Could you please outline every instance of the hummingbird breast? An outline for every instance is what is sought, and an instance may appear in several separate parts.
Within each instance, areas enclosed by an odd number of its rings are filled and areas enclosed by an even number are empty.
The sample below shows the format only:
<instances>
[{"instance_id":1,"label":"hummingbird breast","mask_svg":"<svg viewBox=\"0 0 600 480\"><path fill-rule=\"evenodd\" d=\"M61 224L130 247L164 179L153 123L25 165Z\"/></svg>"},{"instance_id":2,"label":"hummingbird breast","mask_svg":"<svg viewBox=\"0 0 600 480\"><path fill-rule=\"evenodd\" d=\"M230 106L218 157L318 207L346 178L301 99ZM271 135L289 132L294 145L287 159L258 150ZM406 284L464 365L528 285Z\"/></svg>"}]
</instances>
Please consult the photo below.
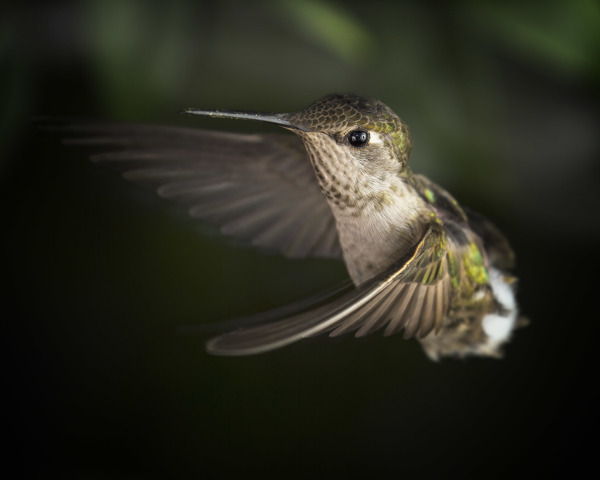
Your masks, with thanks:
<instances>
[{"instance_id":1,"label":"hummingbird breast","mask_svg":"<svg viewBox=\"0 0 600 480\"><path fill-rule=\"evenodd\" d=\"M340 209L337 205L332 206L345 261L350 275L356 286L361 284L387 269L390 265L406 255L418 242L425 232L424 216L420 213L422 205L410 195L402 196L395 192L380 192L372 197L363 199L355 209Z\"/></svg>"}]
</instances>

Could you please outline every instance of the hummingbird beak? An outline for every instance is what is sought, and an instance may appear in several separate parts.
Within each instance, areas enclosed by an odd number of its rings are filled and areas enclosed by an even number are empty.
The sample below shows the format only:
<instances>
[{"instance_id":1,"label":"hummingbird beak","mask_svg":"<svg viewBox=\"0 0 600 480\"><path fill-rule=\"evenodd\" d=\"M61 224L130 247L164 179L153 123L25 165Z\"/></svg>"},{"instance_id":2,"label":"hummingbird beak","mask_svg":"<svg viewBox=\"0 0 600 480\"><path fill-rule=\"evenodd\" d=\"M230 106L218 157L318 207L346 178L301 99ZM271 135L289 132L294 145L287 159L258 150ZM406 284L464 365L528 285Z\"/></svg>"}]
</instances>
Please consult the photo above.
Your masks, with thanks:
<instances>
[{"instance_id":1,"label":"hummingbird beak","mask_svg":"<svg viewBox=\"0 0 600 480\"><path fill-rule=\"evenodd\" d=\"M204 110L189 108L179 113L182 113L192 115L207 116L215 118L238 119L258 121L278 125L286 128L308 132L309 130L304 127L290 123L287 119L288 114L266 113L235 111Z\"/></svg>"}]
</instances>

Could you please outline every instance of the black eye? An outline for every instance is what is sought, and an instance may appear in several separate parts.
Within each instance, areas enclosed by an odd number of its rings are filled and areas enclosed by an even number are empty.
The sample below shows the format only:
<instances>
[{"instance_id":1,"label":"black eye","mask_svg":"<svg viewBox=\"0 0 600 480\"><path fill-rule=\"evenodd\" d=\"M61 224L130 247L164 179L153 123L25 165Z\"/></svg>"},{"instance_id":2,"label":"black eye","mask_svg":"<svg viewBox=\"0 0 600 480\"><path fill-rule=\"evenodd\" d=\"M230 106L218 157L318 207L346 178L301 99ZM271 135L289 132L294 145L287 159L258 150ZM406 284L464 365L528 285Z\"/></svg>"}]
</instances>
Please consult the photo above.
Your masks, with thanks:
<instances>
[{"instance_id":1,"label":"black eye","mask_svg":"<svg viewBox=\"0 0 600 480\"><path fill-rule=\"evenodd\" d=\"M348 143L352 146L357 148L364 147L369 141L369 132L362 130L356 130L350 132L347 136Z\"/></svg>"}]
</instances>

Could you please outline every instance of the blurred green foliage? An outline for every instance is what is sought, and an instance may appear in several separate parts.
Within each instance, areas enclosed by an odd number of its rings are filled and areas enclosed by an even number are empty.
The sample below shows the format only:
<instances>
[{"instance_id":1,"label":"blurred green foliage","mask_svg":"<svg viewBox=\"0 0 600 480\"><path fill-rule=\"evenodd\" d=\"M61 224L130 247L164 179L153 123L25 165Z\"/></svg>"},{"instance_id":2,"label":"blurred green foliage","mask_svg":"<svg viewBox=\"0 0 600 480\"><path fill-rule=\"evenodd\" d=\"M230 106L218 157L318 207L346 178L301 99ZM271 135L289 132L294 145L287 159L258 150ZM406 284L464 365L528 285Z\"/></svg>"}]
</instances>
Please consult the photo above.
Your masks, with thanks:
<instances>
[{"instance_id":1,"label":"blurred green foliage","mask_svg":"<svg viewBox=\"0 0 600 480\"><path fill-rule=\"evenodd\" d=\"M471 15L482 20L482 26L497 43L505 43L507 49L532 61L551 68L560 75L585 78L597 82L600 78L600 3L595 0L575 0L567 2L556 0L542 2L473 2L475 8Z\"/></svg>"},{"instance_id":2,"label":"blurred green foliage","mask_svg":"<svg viewBox=\"0 0 600 480\"><path fill-rule=\"evenodd\" d=\"M300 35L304 36L318 47L331 52L335 56L351 65L359 65L367 63L369 58L375 54L376 48L375 36L340 5L327 2L312 0L295 1L291 0L279 1L271 1L267 7L280 10L293 22L297 24L296 28Z\"/></svg>"}]
</instances>

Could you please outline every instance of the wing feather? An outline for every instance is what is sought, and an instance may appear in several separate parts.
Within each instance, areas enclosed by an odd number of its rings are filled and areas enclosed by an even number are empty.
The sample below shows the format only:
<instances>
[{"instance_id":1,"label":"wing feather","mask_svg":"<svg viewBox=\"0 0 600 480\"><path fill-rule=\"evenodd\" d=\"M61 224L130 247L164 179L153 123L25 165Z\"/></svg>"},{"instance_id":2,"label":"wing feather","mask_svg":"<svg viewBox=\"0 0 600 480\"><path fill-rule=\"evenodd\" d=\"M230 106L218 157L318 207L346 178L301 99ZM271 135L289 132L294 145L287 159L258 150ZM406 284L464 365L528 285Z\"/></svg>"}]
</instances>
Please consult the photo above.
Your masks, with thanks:
<instances>
[{"instance_id":1,"label":"wing feather","mask_svg":"<svg viewBox=\"0 0 600 480\"><path fill-rule=\"evenodd\" d=\"M155 188L162 197L179 202L187 206L192 217L219 225L224 233L260 246L275 249L287 255L296 257L313 256L341 258L341 249L332 212L320 190L306 151L298 136L282 134L246 135L185 128L109 124L89 122L76 124L49 120L41 127L64 135L66 144L92 149L92 161L113 167L121 171L126 179Z\"/></svg>"},{"instance_id":2,"label":"wing feather","mask_svg":"<svg viewBox=\"0 0 600 480\"><path fill-rule=\"evenodd\" d=\"M330 336L336 336L355 331L357 336L363 336L385 326L385 336L405 329L404 338L416 336L421 338L429 334L442 323L444 315L449 311L451 297L448 290L447 271L445 267L431 266L437 262L445 262L444 248L448 247L442 229L435 224L425 234L410 256L396 263L389 269L353 291L320 307L266 324L237 330L217 337L208 342L207 349L210 353L222 355L246 355L269 351L311 336L329 332Z\"/></svg>"},{"instance_id":3,"label":"wing feather","mask_svg":"<svg viewBox=\"0 0 600 480\"><path fill-rule=\"evenodd\" d=\"M402 295L396 295L397 302L394 309L394 315L387 326L384 332L385 337L398 332L403 328L407 321L407 317L405 314L412 301L415 292L417 288L418 284L414 283L409 283L409 284L399 286L401 287Z\"/></svg>"}]
</instances>

